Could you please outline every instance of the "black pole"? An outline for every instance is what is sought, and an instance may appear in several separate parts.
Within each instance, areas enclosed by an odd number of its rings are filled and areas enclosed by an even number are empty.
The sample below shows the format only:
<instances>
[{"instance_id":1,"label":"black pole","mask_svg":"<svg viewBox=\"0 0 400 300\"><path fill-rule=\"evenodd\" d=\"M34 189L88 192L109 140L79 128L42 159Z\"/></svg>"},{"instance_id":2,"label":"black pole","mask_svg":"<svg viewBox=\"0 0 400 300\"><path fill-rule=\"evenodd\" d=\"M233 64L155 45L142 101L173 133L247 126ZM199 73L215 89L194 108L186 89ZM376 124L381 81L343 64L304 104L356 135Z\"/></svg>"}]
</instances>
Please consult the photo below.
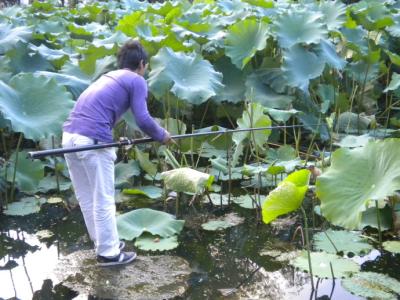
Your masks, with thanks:
<instances>
[{"instance_id":1,"label":"black pole","mask_svg":"<svg viewBox=\"0 0 400 300\"><path fill-rule=\"evenodd\" d=\"M60 148L48 150L34 151L28 152L28 158L36 159L37 158L42 158L46 156L57 155L61 155L66 153L70 153L91 150L107 148L112 147L119 147L127 145L134 145L152 142L156 141L152 138L141 138L139 139L132 139L122 140L118 142L96 144L90 145L67 148ZM211 135L216 135L232 133L250 131L267 130L289 128L302 127L305 125L292 125L288 126L273 126L265 127L249 128L226 130L214 131L194 133L190 134L176 135L170 137L174 140L188 138Z\"/></svg>"}]
</instances>

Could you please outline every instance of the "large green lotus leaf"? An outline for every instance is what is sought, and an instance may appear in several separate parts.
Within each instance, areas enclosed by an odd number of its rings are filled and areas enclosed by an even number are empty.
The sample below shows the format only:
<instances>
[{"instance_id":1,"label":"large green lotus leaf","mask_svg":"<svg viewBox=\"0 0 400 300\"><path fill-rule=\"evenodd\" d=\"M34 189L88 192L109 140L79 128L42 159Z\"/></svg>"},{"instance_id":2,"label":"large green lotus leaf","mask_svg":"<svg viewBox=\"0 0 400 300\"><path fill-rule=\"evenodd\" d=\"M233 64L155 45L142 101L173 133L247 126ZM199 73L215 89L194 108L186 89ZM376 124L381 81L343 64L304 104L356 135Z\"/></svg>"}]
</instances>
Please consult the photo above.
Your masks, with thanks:
<instances>
[{"instance_id":1,"label":"large green lotus leaf","mask_svg":"<svg viewBox=\"0 0 400 300\"><path fill-rule=\"evenodd\" d=\"M71 75L59 73L43 71L38 71L33 74L36 76L42 75L47 77L49 78L53 78L57 81L59 85L62 85L66 87L71 93L74 97L76 100L82 92L89 86L90 82L90 80L86 79L84 79Z\"/></svg>"},{"instance_id":2,"label":"large green lotus leaf","mask_svg":"<svg viewBox=\"0 0 400 300\"><path fill-rule=\"evenodd\" d=\"M321 41L316 50L321 60L321 64L324 61L333 68L340 70L341 70L345 67L346 63L345 59L339 56L334 45L328 40L321 40Z\"/></svg>"},{"instance_id":3,"label":"large green lotus leaf","mask_svg":"<svg viewBox=\"0 0 400 300\"><path fill-rule=\"evenodd\" d=\"M64 87L59 86L54 80L43 76L35 76L31 74L18 74L11 79L9 83L10 87L14 89L12 98L5 97L4 90L10 95L10 88L6 88L3 83L0 87L0 110L5 118L11 121L14 132L22 132L26 138L37 140L51 136L58 136L61 131L61 126L74 104L70 94L66 91Z\"/></svg>"},{"instance_id":4,"label":"large green lotus leaf","mask_svg":"<svg viewBox=\"0 0 400 300\"><path fill-rule=\"evenodd\" d=\"M292 173L281 182L279 184L274 190L270 192L262 206L262 214L263 222L267 224L274 220L279 216L297 210L300 206L303 200L308 188L308 184L310 177L310 171L304 169Z\"/></svg>"},{"instance_id":5,"label":"large green lotus leaf","mask_svg":"<svg viewBox=\"0 0 400 300\"><path fill-rule=\"evenodd\" d=\"M200 104L216 94L218 90L222 88L222 74L215 71L212 65L197 54L187 54L180 52L175 52L169 48L162 48L156 55L152 57L151 62L152 69L149 75L148 81L151 92L158 98L165 96L169 90L178 97L187 101L193 104Z\"/></svg>"},{"instance_id":6,"label":"large green lotus leaf","mask_svg":"<svg viewBox=\"0 0 400 300\"><path fill-rule=\"evenodd\" d=\"M130 185L132 181L131 179L135 176L141 175L140 174L140 167L138 161L134 160L129 160L126 164L122 161L116 164L115 167L115 187L117 188L121 188L121 187Z\"/></svg>"},{"instance_id":7,"label":"large green lotus leaf","mask_svg":"<svg viewBox=\"0 0 400 300\"><path fill-rule=\"evenodd\" d=\"M322 21L326 26L329 31L336 30L341 27L341 26L345 21L346 6L342 3L339 1L323 1L325 2L320 2L319 7L321 13L323 14Z\"/></svg>"},{"instance_id":8,"label":"large green lotus leaf","mask_svg":"<svg viewBox=\"0 0 400 300\"><path fill-rule=\"evenodd\" d=\"M204 230L211 231L220 231L230 227L236 226L244 222L245 219L239 216L235 213L229 213L225 215L202 224L201 226Z\"/></svg>"},{"instance_id":9,"label":"large green lotus leaf","mask_svg":"<svg viewBox=\"0 0 400 300\"><path fill-rule=\"evenodd\" d=\"M33 46L35 45L30 46L30 49L40 54L41 56L50 61L56 66L56 68L60 69L65 62L65 61L69 59L72 53L68 53L63 50L59 49L52 49L48 47L43 44L39 45L41 46Z\"/></svg>"},{"instance_id":10,"label":"large green lotus leaf","mask_svg":"<svg viewBox=\"0 0 400 300\"><path fill-rule=\"evenodd\" d=\"M365 147L352 149L341 149L337 150L333 153L331 166L322 175L318 177L316 184L316 193L321 202L321 210L324 217L334 224L349 229L358 229L360 225L362 214L367 208L370 202L374 200L382 200L394 194L396 190L400 189L400 154L398 150L400 146L400 139L387 139L387 140L368 143Z\"/></svg>"},{"instance_id":11,"label":"large green lotus leaf","mask_svg":"<svg viewBox=\"0 0 400 300\"><path fill-rule=\"evenodd\" d=\"M138 237L135 241L135 246L140 249L146 251L165 251L174 249L179 246L178 240L176 235L165 238L160 238L155 236L147 235L148 234Z\"/></svg>"},{"instance_id":12,"label":"large green lotus leaf","mask_svg":"<svg viewBox=\"0 0 400 300\"><path fill-rule=\"evenodd\" d=\"M296 109L282 110L270 108L266 108L266 110L268 113L272 118L274 120L277 122L287 122L292 116L297 114L300 111L294 110Z\"/></svg>"},{"instance_id":13,"label":"large green lotus leaf","mask_svg":"<svg viewBox=\"0 0 400 300\"><path fill-rule=\"evenodd\" d=\"M349 63L346 68L349 72L350 76L355 80L360 83L363 83L366 79L366 83L374 80L378 77L379 71L379 65L376 63L371 65L371 64L362 61L358 61L360 62Z\"/></svg>"},{"instance_id":14,"label":"large green lotus leaf","mask_svg":"<svg viewBox=\"0 0 400 300\"><path fill-rule=\"evenodd\" d=\"M244 96L245 90L244 83L245 77L244 73L233 65L229 59L225 55L214 64L216 71L223 73L223 81L224 87L218 94L213 97L213 99L219 102L225 101L229 102L236 103L240 102L244 100Z\"/></svg>"},{"instance_id":15,"label":"large green lotus leaf","mask_svg":"<svg viewBox=\"0 0 400 300\"><path fill-rule=\"evenodd\" d=\"M355 273L359 272L360 268L358 264L351 260L337 256L338 255L322 252L311 252L311 262L313 275L322 278L332 278L332 273L330 265L332 265L333 273L336 278L343 278L348 277ZM309 273L309 265L307 251L302 251L300 255L294 259L290 261L290 264L304 271Z\"/></svg>"},{"instance_id":16,"label":"large green lotus leaf","mask_svg":"<svg viewBox=\"0 0 400 300\"><path fill-rule=\"evenodd\" d=\"M142 195L152 199L157 199L161 198L163 190L161 188L154 186L141 186L139 187L135 187L127 189L123 189L123 194L130 195Z\"/></svg>"},{"instance_id":17,"label":"large green lotus leaf","mask_svg":"<svg viewBox=\"0 0 400 300\"><path fill-rule=\"evenodd\" d=\"M0 25L0 54L3 54L14 47L19 41L26 42L29 40L32 34L32 30L30 27L24 26L20 26L14 27L10 24L3 23L1 24Z\"/></svg>"},{"instance_id":18,"label":"large green lotus leaf","mask_svg":"<svg viewBox=\"0 0 400 300\"><path fill-rule=\"evenodd\" d=\"M237 120L238 129L252 128L263 127L267 127L271 126L272 122L268 115L264 114L264 108L261 104L257 103L249 103L247 106L247 110L244 111L242 117ZM256 144L261 148L267 142L268 138L271 133L270 128L265 130L247 131L234 133L232 138L236 145L240 144L246 139L254 139Z\"/></svg>"},{"instance_id":19,"label":"large green lotus leaf","mask_svg":"<svg viewBox=\"0 0 400 300\"><path fill-rule=\"evenodd\" d=\"M246 88L246 94L245 92L246 99L259 103L267 108L277 108L284 109L288 107L292 101L292 97L285 94L278 94L266 83L264 78L265 72L261 71L262 72L255 72L247 76L245 84Z\"/></svg>"},{"instance_id":20,"label":"large green lotus leaf","mask_svg":"<svg viewBox=\"0 0 400 300\"><path fill-rule=\"evenodd\" d=\"M330 253L337 254L337 252L344 252L344 254L352 253L358 255L364 254L368 254L373 248L368 242L367 244L367 239L362 237L358 234L354 232L347 231L341 230L341 231L329 229L325 232L318 233L313 236L313 242L315 250L321 250Z\"/></svg>"},{"instance_id":21,"label":"large green lotus leaf","mask_svg":"<svg viewBox=\"0 0 400 300\"><path fill-rule=\"evenodd\" d=\"M365 211L362 214L362 219L360 225L358 229L361 230L365 227L369 226L378 229L384 230L388 230L392 228L393 226L393 217L392 210L387 204L384 208L380 208L379 211L380 219L378 225L377 213L375 205L371 207L370 207Z\"/></svg>"},{"instance_id":22,"label":"large green lotus leaf","mask_svg":"<svg viewBox=\"0 0 400 300\"><path fill-rule=\"evenodd\" d=\"M341 281L342 286L347 290L353 294L367 299L377 299L394 300L398 299L398 295L400 294L400 282L397 280L384 274L372 272L361 272L356 274L349 278L346 278Z\"/></svg>"},{"instance_id":23,"label":"large green lotus leaf","mask_svg":"<svg viewBox=\"0 0 400 300\"><path fill-rule=\"evenodd\" d=\"M400 254L400 241L385 241L382 245L385 250L396 254Z\"/></svg>"},{"instance_id":24,"label":"large green lotus leaf","mask_svg":"<svg viewBox=\"0 0 400 300\"><path fill-rule=\"evenodd\" d=\"M214 177L208 174L194 170L190 168L180 168L172 170L161 173L161 176L167 188L173 190L177 192L198 193L202 192L209 187L210 187L213 181Z\"/></svg>"},{"instance_id":25,"label":"large green lotus leaf","mask_svg":"<svg viewBox=\"0 0 400 300\"><path fill-rule=\"evenodd\" d=\"M6 53L6 57L10 58L10 66L12 69L14 74L22 72L32 72L45 70L50 71L54 70L54 68L50 62L38 53L32 54L30 48L30 44L24 43L19 41L13 48Z\"/></svg>"},{"instance_id":26,"label":"large green lotus leaf","mask_svg":"<svg viewBox=\"0 0 400 300\"><path fill-rule=\"evenodd\" d=\"M7 208L4 212L6 215L15 216L24 216L35 213L39 212L41 204L46 203L46 198L27 197L16 202L8 203Z\"/></svg>"},{"instance_id":27,"label":"large green lotus leaf","mask_svg":"<svg viewBox=\"0 0 400 300\"><path fill-rule=\"evenodd\" d=\"M233 202L240 206L240 207L248 209L254 209L258 207L253 198L254 198L247 194L245 195L243 195L235 197L232 198ZM260 205L264 204L265 198L262 198L260 202L261 202ZM263 197L262 194L261 197Z\"/></svg>"},{"instance_id":28,"label":"large green lotus leaf","mask_svg":"<svg viewBox=\"0 0 400 300\"><path fill-rule=\"evenodd\" d=\"M228 30L227 36L225 38L225 53L239 69L243 69L248 62L249 62L256 52L265 48L268 35L268 28L266 23L252 19L245 19L247 20L240 21L231 26Z\"/></svg>"},{"instance_id":29,"label":"large green lotus leaf","mask_svg":"<svg viewBox=\"0 0 400 300\"><path fill-rule=\"evenodd\" d=\"M20 191L27 193L32 194L38 191L38 185L40 181L44 178L44 164L39 160L32 160L27 158L27 151L22 151L18 153L18 163L16 167L16 178L17 186ZM16 158L16 153L14 152L10 158L11 166L7 170L7 178L10 182L13 177Z\"/></svg>"},{"instance_id":30,"label":"large green lotus leaf","mask_svg":"<svg viewBox=\"0 0 400 300\"><path fill-rule=\"evenodd\" d=\"M326 35L327 31L324 27L321 21L323 14L315 11L303 9L293 8L282 14L278 17L275 23L278 40L282 48L290 48L295 45L300 44L310 44L314 43L318 44Z\"/></svg>"},{"instance_id":31,"label":"large green lotus leaf","mask_svg":"<svg viewBox=\"0 0 400 300\"><path fill-rule=\"evenodd\" d=\"M120 238L127 240L132 240L143 234L141 233L147 232L154 235L158 235L164 238L179 234L183 228L184 220L177 220L173 215L160 211L154 210L147 208L142 208L117 216L117 225Z\"/></svg>"},{"instance_id":32,"label":"large green lotus leaf","mask_svg":"<svg viewBox=\"0 0 400 300\"><path fill-rule=\"evenodd\" d=\"M308 91L309 81L321 75L324 69L325 64L321 60L315 53L307 50L301 45L295 45L289 49L284 51L284 63L282 68L288 81L287 83L289 86L296 87L304 91Z\"/></svg>"},{"instance_id":33,"label":"large green lotus leaf","mask_svg":"<svg viewBox=\"0 0 400 300\"><path fill-rule=\"evenodd\" d=\"M186 132L186 124L180 120L172 118L167 118L162 120L161 119L160 125L164 128L172 135L178 135L185 134Z\"/></svg>"}]
</instances>

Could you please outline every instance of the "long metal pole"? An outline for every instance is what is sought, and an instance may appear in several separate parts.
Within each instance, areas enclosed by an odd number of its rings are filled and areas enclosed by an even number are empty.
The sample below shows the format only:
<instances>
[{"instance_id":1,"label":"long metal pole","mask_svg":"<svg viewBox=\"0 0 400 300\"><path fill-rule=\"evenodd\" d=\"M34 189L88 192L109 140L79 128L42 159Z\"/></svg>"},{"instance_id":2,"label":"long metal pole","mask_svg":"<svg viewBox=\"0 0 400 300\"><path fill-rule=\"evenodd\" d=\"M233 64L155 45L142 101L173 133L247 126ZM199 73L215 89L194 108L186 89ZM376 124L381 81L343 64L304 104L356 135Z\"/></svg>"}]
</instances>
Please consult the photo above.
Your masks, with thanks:
<instances>
[{"instance_id":1,"label":"long metal pole","mask_svg":"<svg viewBox=\"0 0 400 300\"><path fill-rule=\"evenodd\" d=\"M142 138L138 139L132 139L122 140L118 142L96 144L90 145L67 148L60 148L48 150L34 151L28 152L28 157L33 159L42 158L46 156L57 155L61 155L66 153L70 153L91 150L107 148L112 147L119 147L127 145L134 145L153 142L156 141L152 138ZM302 127L305 125L291 125L289 126L273 126L265 127L249 128L226 130L213 131L193 133L191 134L175 135L171 136L171 139L175 140L187 138L192 138L201 136L216 135L226 134L233 133L251 131L267 130L289 128Z\"/></svg>"}]
</instances>

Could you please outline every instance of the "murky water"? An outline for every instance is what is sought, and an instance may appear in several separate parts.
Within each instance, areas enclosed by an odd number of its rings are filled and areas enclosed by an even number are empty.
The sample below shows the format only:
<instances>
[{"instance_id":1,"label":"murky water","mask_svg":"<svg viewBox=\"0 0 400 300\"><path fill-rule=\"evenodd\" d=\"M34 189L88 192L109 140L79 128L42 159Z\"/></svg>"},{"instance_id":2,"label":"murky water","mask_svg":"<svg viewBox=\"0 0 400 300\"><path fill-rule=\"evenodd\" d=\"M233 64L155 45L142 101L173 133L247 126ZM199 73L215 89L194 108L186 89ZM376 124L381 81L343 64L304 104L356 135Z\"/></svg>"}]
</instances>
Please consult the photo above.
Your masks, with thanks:
<instances>
[{"instance_id":1,"label":"murky water","mask_svg":"<svg viewBox=\"0 0 400 300\"><path fill-rule=\"evenodd\" d=\"M339 280L315 280L317 291L311 294L310 278L306 274L296 271L285 263L278 262L271 257L259 255L266 244L288 244L293 234L293 228L275 229L269 226L255 224L254 212L240 209L240 213L247 216L246 223L218 233L211 233L200 230L191 224L180 234L181 245L176 249L167 253L180 256L190 262L193 272L189 283L190 288L185 299L354 299L361 299L349 293L342 288ZM6 250L7 255L0 260L0 267L19 265L9 270L0 270L0 298L32 299L33 295L41 289L45 279L51 279L54 286L58 283L52 271L61 257L80 249L91 249L91 244L87 237L80 212L76 209L69 213L59 206L47 206L44 213L22 218L1 217L0 226L4 243L4 236L26 243L29 249L24 252L24 247L10 247ZM389 258L381 257L379 252L375 250L369 256L355 259L361 264L363 269L379 269L383 266L388 268L391 276L398 278L395 263ZM36 231L47 228L55 234L46 240L39 240ZM238 289L235 293L225 297L221 294L228 294L229 289ZM77 295L71 294L58 299L72 299ZM86 299L88 295L80 295L75 299ZM138 251L140 256L150 254Z\"/></svg>"}]
</instances>

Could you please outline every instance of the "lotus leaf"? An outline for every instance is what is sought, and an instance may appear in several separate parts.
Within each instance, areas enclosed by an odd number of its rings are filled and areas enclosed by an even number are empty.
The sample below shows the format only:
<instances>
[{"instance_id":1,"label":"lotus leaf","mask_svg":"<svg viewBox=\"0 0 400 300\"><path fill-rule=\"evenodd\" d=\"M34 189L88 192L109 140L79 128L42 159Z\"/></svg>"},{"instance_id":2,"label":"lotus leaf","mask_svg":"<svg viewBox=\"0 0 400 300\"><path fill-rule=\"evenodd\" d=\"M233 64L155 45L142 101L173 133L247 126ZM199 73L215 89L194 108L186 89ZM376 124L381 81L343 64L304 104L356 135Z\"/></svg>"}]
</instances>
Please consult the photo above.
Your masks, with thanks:
<instances>
[{"instance_id":1,"label":"lotus leaf","mask_svg":"<svg viewBox=\"0 0 400 300\"><path fill-rule=\"evenodd\" d=\"M37 187L37 191L40 192L46 193L52 190L54 191L58 189L59 186L60 191L66 191L70 189L71 187L71 181L62 176L59 176L58 179L55 175L51 176L52 175L47 175L47 176L40 180L40 181ZM57 179L58 181L58 186L57 183Z\"/></svg>"},{"instance_id":2,"label":"lotus leaf","mask_svg":"<svg viewBox=\"0 0 400 300\"><path fill-rule=\"evenodd\" d=\"M154 177L156 175L157 171L157 166L150 161L149 157L149 153L146 153L142 151L137 147L135 147L135 154L136 158L139 162L140 167L150 175Z\"/></svg>"},{"instance_id":3,"label":"lotus leaf","mask_svg":"<svg viewBox=\"0 0 400 300\"><path fill-rule=\"evenodd\" d=\"M325 61L331 67L336 69L341 70L345 67L346 63L346 60L339 56L336 50L336 47L328 40L322 40L320 44L318 45L317 50L316 50L321 61Z\"/></svg>"},{"instance_id":4,"label":"lotus leaf","mask_svg":"<svg viewBox=\"0 0 400 300\"><path fill-rule=\"evenodd\" d=\"M18 74L11 79L8 87L4 84L0 85L0 110L5 118L11 121L14 131L23 133L25 138L36 140L50 136L58 136L61 131L61 126L74 104L69 93L52 79L42 76L35 76L31 74ZM13 97L6 97L4 90L8 95ZM56 104L57 109L54 108Z\"/></svg>"},{"instance_id":5,"label":"lotus leaf","mask_svg":"<svg viewBox=\"0 0 400 300\"><path fill-rule=\"evenodd\" d=\"M266 42L268 35L268 29L266 23L252 19L248 19L237 22L228 29L228 33L225 39L225 52L227 56L231 58L233 64L237 66L239 69L243 69L257 51L262 50L266 47Z\"/></svg>"},{"instance_id":6,"label":"lotus leaf","mask_svg":"<svg viewBox=\"0 0 400 300\"><path fill-rule=\"evenodd\" d=\"M146 235L139 236L135 241L135 246L142 250L147 251L165 251L175 249L179 244L176 235L164 238L160 238L156 236Z\"/></svg>"},{"instance_id":7,"label":"lotus leaf","mask_svg":"<svg viewBox=\"0 0 400 300\"><path fill-rule=\"evenodd\" d=\"M325 2L320 2L320 11L321 11L323 15L322 20L323 18L323 23L325 23L327 28L329 31L336 30L342 25L345 21L346 6L342 3L339 1L327 1Z\"/></svg>"},{"instance_id":8,"label":"lotus leaf","mask_svg":"<svg viewBox=\"0 0 400 300\"><path fill-rule=\"evenodd\" d=\"M370 272L361 272L356 274L349 278L342 280L342 285L345 289L358 296L363 297L370 299L387 299L385 300L394 299L392 300L398 299L398 295L400 294L400 282L397 280L386 275L380 273Z\"/></svg>"},{"instance_id":9,"label":"lotus leaf","mask_svg":"<svg viewBox=\"0 0 400 300\"><path fill-rule=\"evenodd\" d=\"M267 224L276 219L278 216L294 211L299 208L304 198L306 192L308 188L308 184L310 177L310 171L304 169L292 173L281 182L279 183L278 187L271 191L265 200L262 206L262 213L263 221Z\"/></svg>"},{"instance_id":10,"label":"lotus leaf","mask_svg":"<svg viewBox=\"0 0 400 300\"><path fill-rule=\"evenodd\" d=\"M22 198L20 201L9 203L7 207L4 212L6 215L15 216L23 216L39 212L41 204L46 203L46 198L27 197L26 198Z\"/></svg>"},{"instance_id":11,"label":"lotus leaf","mask_svg":"<svg viewBox=\"0 0 400 300\"><path fill-rule=\"evenodd\" d=\"M396 139L385 139L387 140L376 142L370 142L365 147L352 149L341 149L337 150L333 153L331 166L322 175L318 177L316 184L316 193L321 202L321 210L324 217L334 224L349 229L358 229L361 223L362 214L367 208L370 202L376 200L383 200L394 194L396 190L400 189L400 154L398 150L400 146L400 140Z\"/></svg>"},{"instance_id":12,"label":"lotus leaf","mask_svg":"<svg viewBox=\"0 0 400 300\"><path fill-rule=\"evenodd\" d=\"M228 195L226 194L210 193L209 196L213 205L228 205ZM204 197L203 200L203 202L208 203L209 201L208 197ZM230 198L233 199L233 198L234 197Z\"/></svg>"},{"instance_id":13,"label":"lotus leaf","mask_svg":"<svg viewBox=\"0 0 400 300\"><path fill-rule=\"evenodd\" d=\"M244 222L244 218L240 217L235 213L230 213L223 216L213 220L209 220L208 222L204 223L201 225L204 230L211 231L220 231L230 227L236 226Z\"/></svg>"},{"instance_id":14,"label":"lotus leaf","mask_svg":"<svg viewBox=\"0 0 400 300\"><path fill-rule=\"evenodd\" d=\"M309 81L321 75L324 69L325 65L324 63L321 63L321 59L313 52L308 50L300 45L295 45L289 49L284 51L284 63L282 68L288 81L287 84L292 87L298 87L304 91L308 91Z\"/></svg>"},{"instance_id":15,"label":"lotus leaf","mask_svg":"<svg viewBox=\"0 0 400 300\"><path fill-rule=\"evenodd\" d=\"M362 238L359 234L353 232L345 231L339 231L330 229L325 232L321 232L313 236L314 244L314 248L317 250L321 250L330 253L336 254L337 252L352 253L357 255L370 253L369 252L374 248L368 243L366 238Z\"/></svg>"},{"instance_id":16,"label":"lotus leaf","mask_svg":"<svg viewBox=\"0 0 400 300\"><path fill-rule=\"evenodd\" d=\"M143 195L147 197L152 199L156 199L161 198L162 194L162 189L158 187L154 186L143 186L141 187L137 187L126 189L123 190L123 193L127 195Z\"/></svg>"},{"instance_id":17,"label":"lotus leaf","mask_svg":"<svg viewBox=\"0 0 400 300\"><path fill-rule=\"evenodd\" d=\"M300 111L294 110L296 109L285 110L281 110L270 108L265 109L272 118L273 119L278 122L286 122L294 115L295 115Z\"/></svg>"},{"instance_id":18,"label":"lotus leaf","mask_svg":"<svg viewBox=\"0 0 400 300\"><path fill-rule=\"evenodd\" d=\"M393 72L392 75L391 81L389 85L388 85L384 91L385 92L392 91L398 89L400 85L400 74Z\"/></svg>"},{"instance_id":19,"label":"lotus leaf","mask_svg":"<svg viewBox=\"0 0 400 300\"><path fill-rule=\"evenodd\" d=\"M321 20L324 16L319 12L313 11L309 11L305 9L289 9L286 13L282 13L278 18L275 24L277 28L276 29L278 40L282 48L290 48L295 45L303 43L308 44L319 43L321 39L325 37L327 30L323 26Z\"/></svg>"},{"instance_id":20,"label":"lotus leaf","mask_svg":"<svg viewBox=\"0 0 400 300\"><path fill-rule=\"evenodd\" d=\"M366 134L359 136L349 135L345 135L345 137L335 144L343 148L350 148L361 147L365 146L368 142L372 140L372 137L367 134Z\"/></svg>"},{"instance_id":21,"label":"lotus leaf","mask_svg":"<svg viewBox=\"0 0 400 300\"><path fill-rule=\"evenodd\" d=\"M149 75L148 81L151 92L158 98L163 97L169 90L178 97L187 101L193 104L200 104L216 94L218 90L222 88L222 74L215 71L212 65L207 61L202 59L199 55L191 54L185 54L181 52L175 52L169 48L162 48L151 60L152 69Z\"/></svg>"},{"instance_id":22,"label":"lotus leaf","mask_svg":"<svg viewBox=\"0 0 400 300\"><path fill-rule=\"evenodd\" d=\"M117 225L120 238L127 240L132 240L142 235L142 233L146 232L166 238L180 233L183 228L184 222L183 220L177 220L173 215L163 212L146 208L142 208L117 216Z\"/></svg>"},{"instance_id":23,"label":"lotus leaf","mask_svg":"<svg viewBox=\"0 0 400 300\"><path fill-rule=\"evenodd\" d=\"M125 163L122 161L120 162L115 165L115 184L116 188L118 188L129 185L131 183L131 179L135 176L141 175L140 174L140 169L139 164L136 160L131 160L127 162L129 163Z\"/></svg>"},{"instance_id":24,"label":"lotus leaf","mask_svg":"<svg viewBox=\"0 0 400 300\"><path fill-rule=\"evenodd\" d=\"M32 34L32 28L25 26L18 26L13 28L12 25L3 23L1 24L0 25L0 54L3 54L2 55L15 46L19 41L26 42L29 40Z\"/></svg>"},{"instance_id":25,"label":"lotus leaf","mask_svg":"<svg viewBox=\"0 0 400 300\"><path fill-rule=\"evenodd\" d=\"M16 167L16 180L19 189L23 192L32 194L37 192L38 185L40 181L44 178L44 165L41 161L37 160L33 161L27 158L27 152L23 151L18 153L18 163ZM13 163L7 170L7 179L10 180L13 178L15 164ZM15 162L17 153L16 155L15 151L10 158L10 162Z\"/></svg>"},{"instance_id":26,"label":"lotus leaf","mask_svg":"<svg viewBox=\"0 0 400 300\"><path fill-rule=\"evenodd\" d=\"M252 128L261 127L267 127L271 126L272 122L268 116L264 114L264 107L257 103L249 103L246 110L243 113L242 118L237 119L238 129ZM265 129L267 130L247 131L234 133L232 138L236 145L240 144L246 139L252 140L253 138L256 145L262 148L267 141L268 138L271 133L271 129Z\"/></svg>"},{"instance_id":27,"label":"lotus leaf","mask_svg":"<svg viewBox=\"0 0 400 300\"><path fill-rule=\"evenodd\" d=\"M360 268L358 264L351 260L337 256L338 255L322 252L311 252L311 260L313 275L322 278L332 278L332 274L331 267L332 265L333 273L335 278L339 278L348 277L355 273L359 272ZM302 251L299 256L294 259L290 261L290 264L304 271L309 273L309 265L307 251Z\"/></svg>"},{"instance_id":28,"label":"lotus leaf","mask_svg":"<svg viewBox=\"0 0 400 300\"><path fill-rule=\"evenodd\" d=\"M206 189L210 187L213 181L214 177L208 174L194 170L190 168L180 168L172 170L161 173L162 178L167 188L173 190L177 192L198 193L202 193Z\"/></svg>"},{"instance_id":29,"label":"lotus leaf","mask_svg":"<svg viewBox=\"0 0 400 300\"><path fill-rule=\"evenodd\" d=\"M400 254L400 241L385 241L383 244L383 248L387 251L397 254Z\"/></svg>"},{"instance_id":30,"label":"lotus leaf","mask_svg":"<svg viewBox=\"0 0 400 300\"><path fill-rule=\"evenodd\" d=\"M393 25L387 28L388 32L393 36L396 37L400 37L400 14L396 14L393 19L394 23Z\"/></svg>"},{"instance_id":31,"label":"lotus leaf","mask_svg":"<svg viewBox=\"0 0 400 300\"><path fill-rule=\"evenodd\" d=\"M251 196L246 194L246 195L237 196L232 198L233 202L239 205L240 207L248 209L253 209L258 207L256 204ZM260 205L262 206L262 205L265 200L265 198L262 198ZM261 197L263 197L262 194Z\"/></svg>"},{"instance_id":32,"label":"lotus leaf","mask_svg":"<svg viewBox=\"0 0 400 300\"><path fill-rule=\"evenodd\" d=\"M218 94L212 98L220 103L224 101L235 103L243 102L244 98L245 88L244 90L245 74L241 70L234 66L226 56L225 55L215 63L216 72L217 71L223 74L223 80L222 82L224 86Z\"/></svg>"},{"instance_id":33,"label":"lotus leaf","mask_svg":"<svg viewBox=\"0 0 400 300\"><path fill-rule=\"evenodd\" d=\"M344 132L348 133L357 132L361 130L366 130L370 124L372 120L369 118L363 115L359 115L355 113L349 112L345 112L341 114L340 114L337 120L336 126L336 130L340 132Z\"/></svg>"}]
</instances>

